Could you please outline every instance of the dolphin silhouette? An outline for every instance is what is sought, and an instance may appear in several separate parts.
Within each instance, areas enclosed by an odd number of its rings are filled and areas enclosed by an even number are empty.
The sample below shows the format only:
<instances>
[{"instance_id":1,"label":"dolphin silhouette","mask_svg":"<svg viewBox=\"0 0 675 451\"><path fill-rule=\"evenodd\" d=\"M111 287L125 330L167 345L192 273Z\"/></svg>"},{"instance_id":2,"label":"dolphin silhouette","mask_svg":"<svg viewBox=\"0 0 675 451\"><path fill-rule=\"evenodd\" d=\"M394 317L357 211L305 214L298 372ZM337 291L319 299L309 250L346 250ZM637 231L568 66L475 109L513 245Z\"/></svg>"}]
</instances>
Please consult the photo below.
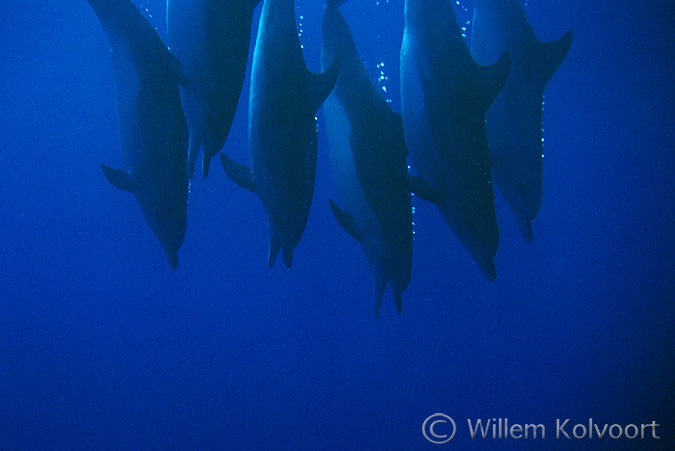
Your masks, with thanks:
<instances>
[{"instance_id":1,"label":"dolphin silhouette","mask_svg":"<svg viewBox=\"0 0 675 451\"><path fill-rule=\"evenodd\" d=\"M360 58L350 30L338 7L342 0L329 0L324 8L322 46L322 66L324 70L336 61L340 69L335 87L323 105L334 175L338 187L343 208L331 201L333 212L340 225L361 244L374 277L375 314L379 316L383 292L389 283L398 312L402 311L402 294L408 286L411 276L413 239L411 197L409 191L409 177L407 173L407 153L401 116L393 111L379 93Z\"/></svg>"},{"instance_id":2,"label":"dolphin silhouette","mask_svg":"<svg viewBox=\"0 0 675 451\"><path fill-rule=\"evenodd\" d=\"M204 149L202 173L205 178L208 174L210 159L220 151L226 141L236 112L245 74L250 42L253 12L260 0L167 0L167 28L171 51L180 59L184 72L190 82L189 88L181 88L181 98L190 133L189 150L189 176L193 177L200 147Z\"/></svg>"},{"instance_id":3,"label":"dolphin silhouette","mask_svg":"<svg viewBox=\"0 0 675 451\"><path fill-rule=\"evenodd\" d=\"M519 0L475 0L472 30L472 55L480 64L489 64L496 60L502 52L508 51L512 61L510 73L503 89L487 112L487 132L494 178L516 218L525 241L530 242L533 236L532 223L541 206L543 195L542 179L543 165L543 139L542 118L543 94L547 83L567 55L571 46L572 36L571 30L556 41L543 43L537 39Z\"/></svg>"},{"instance_id":4,"label":"dolphin silhouette","mask_svg":"<svg viewBox=\"0 0 675 451\"><path fill-rule=\"evenodd\" d=\"M103 173L110 183L116 187L133 193L149 226L159 240L171 268L176 269L178 262L177 253L185 237L187 217L186 213L188 188L187 165L188 130L181 106L177 81L184 80L177 58L171 54L154 29L130 0L87 0L97 15L109 40L112 50L111 55L116 92L120 137L124 170L102 165Z\"/></svg>"},{"instance_id":5,"label":"dolphin silhouette","mask_svg":"<svg viewBox=\"0 0 675 451\"><path fill-rule=\"evenodd\" d=\"M315 179L318 146L316 112L332 89L338 74L337 65L322 74L311 74L305 64L297 30L293 0L264 0L253 56L249 105L249 139L252 162L252 169L236 163L229 157L221 152L220 157L226 172L235 183L257 194L263 204L269 223L269 243L268 266L272 267L280 250L283 250L284 264L291 267L293 253L304 231L312 201Z\"/></svg>"},{"instance_id":6,"label":"dolphin silhouette","mask_svg":"<svg viewBox=\"0 0 675 451\"><path fill-rule=\"evenodd\" d=\"M406 141L414 168L431 186L437 197L437 204L446 222L473 257L483 274L491 281L497 276L493 261L498 248L499 234L496 218L484 114L505 82L509 69L509 58L506 53L491 67L480 66L473 60L461 34L450 0L406 0L404 33L401 51L401 95L403 122Z\"/></svg>"}]
</instances>

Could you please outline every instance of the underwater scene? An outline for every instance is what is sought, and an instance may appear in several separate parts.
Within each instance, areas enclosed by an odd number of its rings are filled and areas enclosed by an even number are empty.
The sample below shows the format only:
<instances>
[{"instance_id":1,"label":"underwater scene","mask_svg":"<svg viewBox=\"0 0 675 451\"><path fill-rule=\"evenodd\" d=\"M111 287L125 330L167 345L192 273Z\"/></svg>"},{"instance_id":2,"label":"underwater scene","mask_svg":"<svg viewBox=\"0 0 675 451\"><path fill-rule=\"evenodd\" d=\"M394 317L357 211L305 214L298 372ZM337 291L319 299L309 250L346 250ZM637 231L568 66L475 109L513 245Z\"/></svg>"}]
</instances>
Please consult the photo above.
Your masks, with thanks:
<instances>
[{"instance_id":1,"label":"underwater scene","mask_svg":"<svg viewBox=\"0 0 675 451\"><path fill-rule=\"evenodd\" d=\"M0 450L204 450L675 449L675 122L671 111L675 104L675 11L670 2L514 0L92 0L3 2L0 11L0 278Z\"/></svg>"}]
</instances>

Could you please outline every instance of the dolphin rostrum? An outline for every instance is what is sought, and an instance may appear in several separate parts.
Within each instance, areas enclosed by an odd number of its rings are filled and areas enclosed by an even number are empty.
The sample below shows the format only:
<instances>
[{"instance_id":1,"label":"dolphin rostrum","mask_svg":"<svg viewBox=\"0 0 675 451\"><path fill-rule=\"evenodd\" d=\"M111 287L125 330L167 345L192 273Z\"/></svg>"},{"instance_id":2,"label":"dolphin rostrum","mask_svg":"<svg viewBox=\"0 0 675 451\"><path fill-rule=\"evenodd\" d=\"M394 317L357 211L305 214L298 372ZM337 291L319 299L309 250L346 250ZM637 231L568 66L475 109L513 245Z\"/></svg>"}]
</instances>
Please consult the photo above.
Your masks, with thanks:
<instances>
[{"instance_id":1,"label":"dolphin rostrum","mask_svg":"<svg viewBox=\"0 0 675 451\"><path fill-rule=\"evenodd\" d=\"M566 56L571 46L572 36L571 30L555 42L543 43L537 39L526 15L520 0L475 0L471 51L476 61L482 64L491 64L505 51L509 52L512 62L510 73L504 87L488 111L486 117L491 162L495 181L516 218L525 241L530 242L533 236L531 223L536 216L542 203L543 142L542 117L543 95L547 83Z\"/></svg>"},{"instance_id":2,"label":"dolphin rostrum","mask_svg":"<svg viewBox=\"0 0 675 451\"><path fill-rule=\"evenodd\" d=\"M189 176L193 177L200 146L204 149L202 173L205 178L208 174L210 159L220 151L226 141L236 112L245 74L249 50L253 12L260 0L167 0L167 27L170 49L181 61L183 70L190 83L188 88L181 89L181 97L190 133L189 150Z\"/></svg>"},{"instance_id":3,"label":"dolphin rostrum","mask_svg":"<svg viewBox=\"0 0 675 451\"><path fill-rule=\"evenodd\" d=\"M401 116L393 111L379 93L360 58L350 30L338 7L342 0L327 0L323 17L322 64L324 69L336 61L340 69L334 89L324 104L324 111L334 174L342 203L342 209L331 201L333 212L340 225L361 244L374 278L375 311L378 317L384 288L390 284L398 312L402 311L402 294L408 286L411 276L413 239L411 198L407 170L407 153Z\"/></svg>"},{"instance_id":4,"label":"dolphin rostrum","mask_svg":"<svg viewBox=\"0 0 675 451\"><path fill-rule=\"evenodd\" d=\"M437 197L437 204L445 220L474 259L482 272L489 280L495 280L496 272L493 262L499 242L484 116L488 108L503 85L509 72L509 58L506 53L492 67L479 66L472 58L463 38L450 0L406 0L404 34L401 51L401 94L403 121L406 141L414 168L431 186Z\"/></svg>"},{"instance_id":5,"label":"dolphin rostrum","mask_svg":"<svg viewBox=\"0 0 675 451\"><path fill-rule=\"evenodd\" d=\"M124 170L102 165L104 176L116 187L133 193L147 222L159 240L171 268L176 269L178 262L177 253L185 237L187 217L186 213L188 188L187 165L188 130L181 106L178 85L179 80L184 81L177 58L171 54L154 29L130 0L87 0L96 13L110 42L113 72L116 89L119 129Z\"/></svg>"},{"instance_id":6,"label":"dolphin rostrum","mask_svg":"<svg viewBox=\"0 0 675 451\"><path fill-rule=\"evenodd\" d=\"M332 89L338 74L336 66L321 74L311 74L305 64L297 30L293 0L264 0L253 57L249 103L249 139L252 162L251 169L236 163L228 155L219 154L226 172L235 183L257 194L263 204L269 223L269 243L268 266L272 267L280 250L282 250L285 266L291 267L293 252L300 240L305 228L313 196L318 146L316 112Z\"/></svg>"}]
</instances>

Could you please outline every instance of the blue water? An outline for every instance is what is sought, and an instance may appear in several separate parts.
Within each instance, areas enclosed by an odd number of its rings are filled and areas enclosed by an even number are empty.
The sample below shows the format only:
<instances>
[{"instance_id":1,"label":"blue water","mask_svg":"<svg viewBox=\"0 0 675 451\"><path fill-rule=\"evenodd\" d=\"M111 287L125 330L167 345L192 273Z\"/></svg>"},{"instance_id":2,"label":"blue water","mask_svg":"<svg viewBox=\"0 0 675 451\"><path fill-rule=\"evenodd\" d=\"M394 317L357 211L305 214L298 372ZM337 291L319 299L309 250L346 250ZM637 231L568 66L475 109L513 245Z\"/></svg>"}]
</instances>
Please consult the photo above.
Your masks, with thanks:
<instances>
[{"instance_id":1,"label":"blue water","mask_svg":"<svg viewBox=\"0 0 675 451\"><path fill-rule=\"evenodd\" d=\"M535 242L526 246L499 193L496 201L501 234L496 283L485 280L433 206L417 201L413 281L404 295L404 313L398 316L387 291L380 318L374 318L370 272L358 245L333 219L327 199L336 195L321 119L317 186L309 222L291 269L266 267L267 225L259 199L234 185L215 161L209 179L192 181L187 234L177 272L172 272L132 196L109 185L98 168L101 162L119 167L120 153L108 42L92 10L84 1L2 2L0 17L0 416L0 450L150 449L315 450L545 448L566 449L669 449L675 438L675 317L674 104L674 17L671 2L571 1L529 0L527 10L540 39L552 40L573 28L573 48L545 91L545 202L534 224ZM402 30L402 1L351 1L341 7L374 79L383 61L392 107L399 109L398 52ZM555 439L556 418L576 423L638 424L657 422L659 439L559 439ZM509 418L510 423L543 423L547 439L470 439L466 420ZM310 69L319 70L321 1L297 0L303 19L303 42ZM453 417L458 431L450 445L435 446L423 439L422 422L437 411ZM241 162L248 160L244 101L224 150ZM147 0L153 23L164 34L162 0Z\"/></svg>"}]
</instances>

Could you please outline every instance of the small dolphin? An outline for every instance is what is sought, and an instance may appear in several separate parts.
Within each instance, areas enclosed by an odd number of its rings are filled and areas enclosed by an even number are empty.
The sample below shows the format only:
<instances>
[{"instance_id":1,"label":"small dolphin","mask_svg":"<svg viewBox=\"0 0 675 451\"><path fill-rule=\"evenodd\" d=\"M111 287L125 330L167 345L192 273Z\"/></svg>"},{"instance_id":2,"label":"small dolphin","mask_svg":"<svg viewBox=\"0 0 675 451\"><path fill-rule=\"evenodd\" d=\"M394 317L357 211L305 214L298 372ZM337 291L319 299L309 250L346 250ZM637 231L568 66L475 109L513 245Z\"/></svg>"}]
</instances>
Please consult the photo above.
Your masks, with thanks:
<instances>
[{"instance_id":1,"label":"small dolphin","mask_svg":"<svg viewBox=\"0 0 675 451\"><path fill-rule=\"evenodd\" d=\"M159 240L171 268L176 269L178 262L177 253L185 237L187 217L186 213L188 188L187 165L188 130L181 106L177 81L184 79L177 59L168 50L154 29L130 0L87 0L94 10L100 21L112 47L111 55L116 92L120 136L124 170L114 169L102 164L103 175L116 187L133 193L147 222Z\"/></svg>"},{"instance_id":2,"label":"small dolphin","mask_svg":"<svg viewBox=\"0 0 675 451\"><path fill-rule=\"evenodd\" d=\"M334 173L342 201L343 209L331 201L333 212L340 225L361 244L373 274L374 282L375 312L378 317L384 288L390 284L398 312L402 311L402 294L408 286L411 276L413 239L411 198L408 187L407 154L401 116L393 111L378 92L359 56L349 28L344 18L337 8L345 0L327 0L323 17L322 68L327 68L336 61L340 69L334 89L324 104L324 111Z\"/></svg>"},{"instance_id":3,"label":"small dolphin","mask_svg":"<svg viewBox=\"0 0 675 451\"><path fill-rule=\"evenodd\" d=\"M180 59L184 72L190 82L189 89L181 89L181 97L190 133L189 152L189 176L193 177L200 146L204 149L202 173L205 178L208 174L210 159L220 151L228 136L236 111L244 79L248 57L251 33L253 12L260 0L167 0L167 28L171 51Z\"/></svg>"},{"instance_id":4,"label":"small dolphin","mask_svg":"<svg viewBox=\"0 0 675 451\"><path fill-rule=\"evenodd\" d=\"M337 65L322 74L311 74L305 65L297 30L293 0L264 0L253 57L249 103L249 139L252 162L252 169L236 163L222 152L220 156L225 170L235 183L257 194L263 203L269 224L269 243L268 266L272 267L278 254L282 249L285 266L291 267L293 252L300 240L305 228L313 196L318 146L316 112L332 89L338 74Z\"/></svg>"},{"instance_id":5,"label":"small dolphin","mask_svg":"<svg viewBox=\"0 0 675 451\"><path fill-rule=\"evenodd\" d=\"M543 94L547 83L567 55L571 46L572 36L571 30L555 42L543 43L537 39L526 15L520 0L475 0L472 30L472 55L480 64L491 64L505 51L509 52L512 62L510 73L503 89L486 114L489 147L494 178L516 218L525 241L530 242L533 236L531 223L536 216L542 203L543 141L542 118Z\"/></svg>"},{"instance_id":6,"label":"small dolphin","mask_svg":"<svg viewBox=\"0 0 675 451\"><path fill-rule=\"evenodd\" d=\"M485 276L492 281L496 276L493 260L498 247L499 237L495 209L484 116L489 106L505 82L509 69L509 59L506 53L491 67L480 66L474 62L462 36L451 2L447 0L406 0L404 34L401 51L401 93L403 121L406 141L415 170L426 180L437 195L437 203L445 220L474 259Z\"/></svg>"}]
</instances>

